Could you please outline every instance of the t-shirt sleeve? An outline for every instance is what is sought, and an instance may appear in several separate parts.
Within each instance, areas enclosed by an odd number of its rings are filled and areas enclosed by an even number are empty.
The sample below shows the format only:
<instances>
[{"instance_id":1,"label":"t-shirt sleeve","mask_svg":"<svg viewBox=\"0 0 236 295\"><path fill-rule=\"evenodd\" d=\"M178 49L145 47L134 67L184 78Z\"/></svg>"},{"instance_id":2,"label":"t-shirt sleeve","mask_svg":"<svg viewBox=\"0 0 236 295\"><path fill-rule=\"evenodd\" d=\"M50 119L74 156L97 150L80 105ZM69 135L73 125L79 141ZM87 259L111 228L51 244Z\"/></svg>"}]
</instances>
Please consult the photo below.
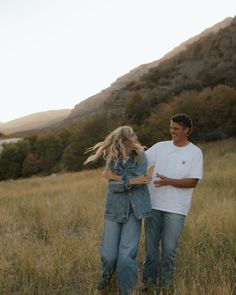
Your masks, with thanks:
<instances>
[{"instance_id":1,"label":"t-shirt sleeve","mask_svg":"<svg viewBox=\"0 0 236 295\"><path fill-rule=\"evenodd\" d=\"M203 156L201 150L198 150L195 154L195 155L192 162L191 169L190 173L189 178L196 178L200 180L202 179L203 175Z\"/></svg>"},{"instance_id":2,"label":"t-shirt sleeve","mask_svg":"<svg viewBox=\"0 0 236 295\"><path fill-rule=\"evenodd\" d=\"M147 158L148 163L148 167L153 166L151 165L155 165L157 158L158 148L158 144L153 145L152 147L145 151L145 154Z\"/></svg>"}]
</instances>

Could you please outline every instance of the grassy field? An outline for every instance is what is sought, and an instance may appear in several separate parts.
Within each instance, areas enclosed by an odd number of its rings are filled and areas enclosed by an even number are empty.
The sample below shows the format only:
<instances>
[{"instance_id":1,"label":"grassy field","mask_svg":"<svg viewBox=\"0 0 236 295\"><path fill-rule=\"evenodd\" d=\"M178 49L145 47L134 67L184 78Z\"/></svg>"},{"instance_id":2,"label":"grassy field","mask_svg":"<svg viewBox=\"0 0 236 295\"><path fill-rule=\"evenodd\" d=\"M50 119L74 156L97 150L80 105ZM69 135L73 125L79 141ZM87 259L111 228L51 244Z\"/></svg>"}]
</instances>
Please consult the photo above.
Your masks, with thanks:
<instances>
[{"instance_id":1,"label":"grassy field","mask_svg":"<svg viewBox=\"0 0 236 295\"><path fill-rule=\"evenodd\" d=\"M95 287L100 274L100 259L98 250L103 228L103 207L106 182L101 176L101 169L97 170L46 177L42 178L38 177L23 180L0 182L0 294L34 295L75 294L91 295L96 294ZM198 186L194 193L191 211L186 220L185 227L180 243L175 280L177 294L182 295L229 295L236 282L236 140L232 140L210 143L201 145L204 155L204 179ZM143 250L143 236L142 236L139 254L139 261L140 275L142 270ZM115 294L115 282L111 294Z\"/></svg>"}]
</instances>

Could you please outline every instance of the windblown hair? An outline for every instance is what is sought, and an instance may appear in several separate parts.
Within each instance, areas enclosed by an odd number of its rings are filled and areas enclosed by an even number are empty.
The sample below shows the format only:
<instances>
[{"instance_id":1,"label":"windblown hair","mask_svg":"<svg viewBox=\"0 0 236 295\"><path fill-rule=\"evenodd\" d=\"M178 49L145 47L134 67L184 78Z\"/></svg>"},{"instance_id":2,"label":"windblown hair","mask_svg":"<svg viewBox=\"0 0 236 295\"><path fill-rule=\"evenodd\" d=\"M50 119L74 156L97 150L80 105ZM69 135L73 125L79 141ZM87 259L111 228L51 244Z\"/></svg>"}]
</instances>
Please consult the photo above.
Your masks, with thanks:
<instances>
[{"instance_id":1,"label":"windblown hair","mask_svg":"<svg viewBox=\"0 0 236 295\"><path fill-rule=\"evenodd\" d=\"M106 161L107 166L112 162L116 164L118 163L118 161L126 158L125 151L125 147L124 142L130 138L134 138L134 146L133 153L134 161L137 162L141 154L144 150L144 147L139 143L135 134L133 130L130 126L121 126L111 132L102 142L99 142L94 146L87 149L86 152L92 152L92 156L91 154L84 163L84 165L88 164L89 162L93 162L102 156Z\"/></svg>"}]
</instances>

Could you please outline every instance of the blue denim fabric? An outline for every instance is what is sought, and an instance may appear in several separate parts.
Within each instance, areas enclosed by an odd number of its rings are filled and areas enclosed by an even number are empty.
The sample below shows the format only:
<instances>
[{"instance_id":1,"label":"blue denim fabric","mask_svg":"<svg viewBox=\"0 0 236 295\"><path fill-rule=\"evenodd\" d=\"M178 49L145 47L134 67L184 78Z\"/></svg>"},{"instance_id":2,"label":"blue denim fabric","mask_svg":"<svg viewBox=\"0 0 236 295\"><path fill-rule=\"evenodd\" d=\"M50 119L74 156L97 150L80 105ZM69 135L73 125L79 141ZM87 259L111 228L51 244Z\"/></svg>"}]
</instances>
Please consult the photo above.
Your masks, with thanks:
<instances>
[{"instance_id":1,"label":"blue denim fabric","mask_svg":"<svg viewBox=\"0 0 236 295\"><path fill-rule=\"evenodd\" d=\"M152 210L152 217L145 220L145 258L143 274L143 282L144 286L152 284L156 285L157 283L160 287L171 285L173 282L173 277L175 269L177 248L178 248L178 241L184 225L185 216L179 214L166 212L158 210ZM161 246L162 254L160 258L160 249L159 245L161 242Z\"/></svg>"},{"instance_id":2,"label":"blue denim fabric","mask_svg":"<svg viewBox=\"0 0 236 295\"><path fill-rule=\"evenodd\" d=\"M126 163L120 161L115 165L114 163L110 165L109 169L116 175L122 175L123 179L120 181L109 181L108 188L106 196L105 211L105 219L118 222L127 222L130 208L130 203L136 217L139 219L151 216L151 203L148 189L145 184L140 185L128 186L128 180L138 176L146 174L147 166L147 160L145 154L143 153L140 159L137 163L134 162L133 157L130 157Z\"/></svg>"},{"instance_id":3,"label":"blue denim fabric","mask_svg":"<svg viewBox=\"0 0 236 295\"><path fill-rule=\"evenodd\" d=\"M105 219L104 224L104 232L101 247L102 273L102 277L104 280L109 282L113 273L117 270L117 275L119 290L119 295L128 295L131 290L135 289L137 285L138 269L136 258L137 256L139 242L140 238L141 228L141 221L136 218L133 212L131 212L128 219L126 223L121 223L108 220Z\"/></svg>"}]
</instances>

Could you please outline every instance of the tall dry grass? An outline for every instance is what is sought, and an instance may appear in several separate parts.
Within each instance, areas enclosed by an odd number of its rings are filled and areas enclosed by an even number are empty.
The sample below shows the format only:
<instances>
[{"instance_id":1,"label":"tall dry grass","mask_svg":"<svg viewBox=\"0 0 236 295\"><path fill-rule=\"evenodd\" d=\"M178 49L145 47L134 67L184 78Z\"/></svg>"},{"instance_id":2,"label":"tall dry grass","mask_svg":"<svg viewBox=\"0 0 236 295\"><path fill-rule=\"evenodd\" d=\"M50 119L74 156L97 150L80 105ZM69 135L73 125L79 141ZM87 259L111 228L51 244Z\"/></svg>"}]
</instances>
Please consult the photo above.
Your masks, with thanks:
<instances>
[{"instance_id":1,"label":"tall dry grass","mask_svg":"<svg viewBox=\"0 0 236 295\"><path fill-rule=\"evenodd\" d=\"M106 188L106 182L101 176L101 169L98 170L23 180L0 182L0 294L8 295L12 294L25 295L37 294L41 295L68 294L73 295L77 294L90 295L96 294L95 287L100 274L100 259L98 249L102 233L104 196ZM202 145L205 163L205 170L204 180L200 183L195 191L191 211L185 222L185 228L180 241L175 279L176 293L181 295L198 294L218 295L229 294L236 280L236 144L234 139ZM139 254L140 277L141 277L143 254L143 237L142 235ZM114 285L111 294L116 294Z\"/></svg>"}]
</instances>

